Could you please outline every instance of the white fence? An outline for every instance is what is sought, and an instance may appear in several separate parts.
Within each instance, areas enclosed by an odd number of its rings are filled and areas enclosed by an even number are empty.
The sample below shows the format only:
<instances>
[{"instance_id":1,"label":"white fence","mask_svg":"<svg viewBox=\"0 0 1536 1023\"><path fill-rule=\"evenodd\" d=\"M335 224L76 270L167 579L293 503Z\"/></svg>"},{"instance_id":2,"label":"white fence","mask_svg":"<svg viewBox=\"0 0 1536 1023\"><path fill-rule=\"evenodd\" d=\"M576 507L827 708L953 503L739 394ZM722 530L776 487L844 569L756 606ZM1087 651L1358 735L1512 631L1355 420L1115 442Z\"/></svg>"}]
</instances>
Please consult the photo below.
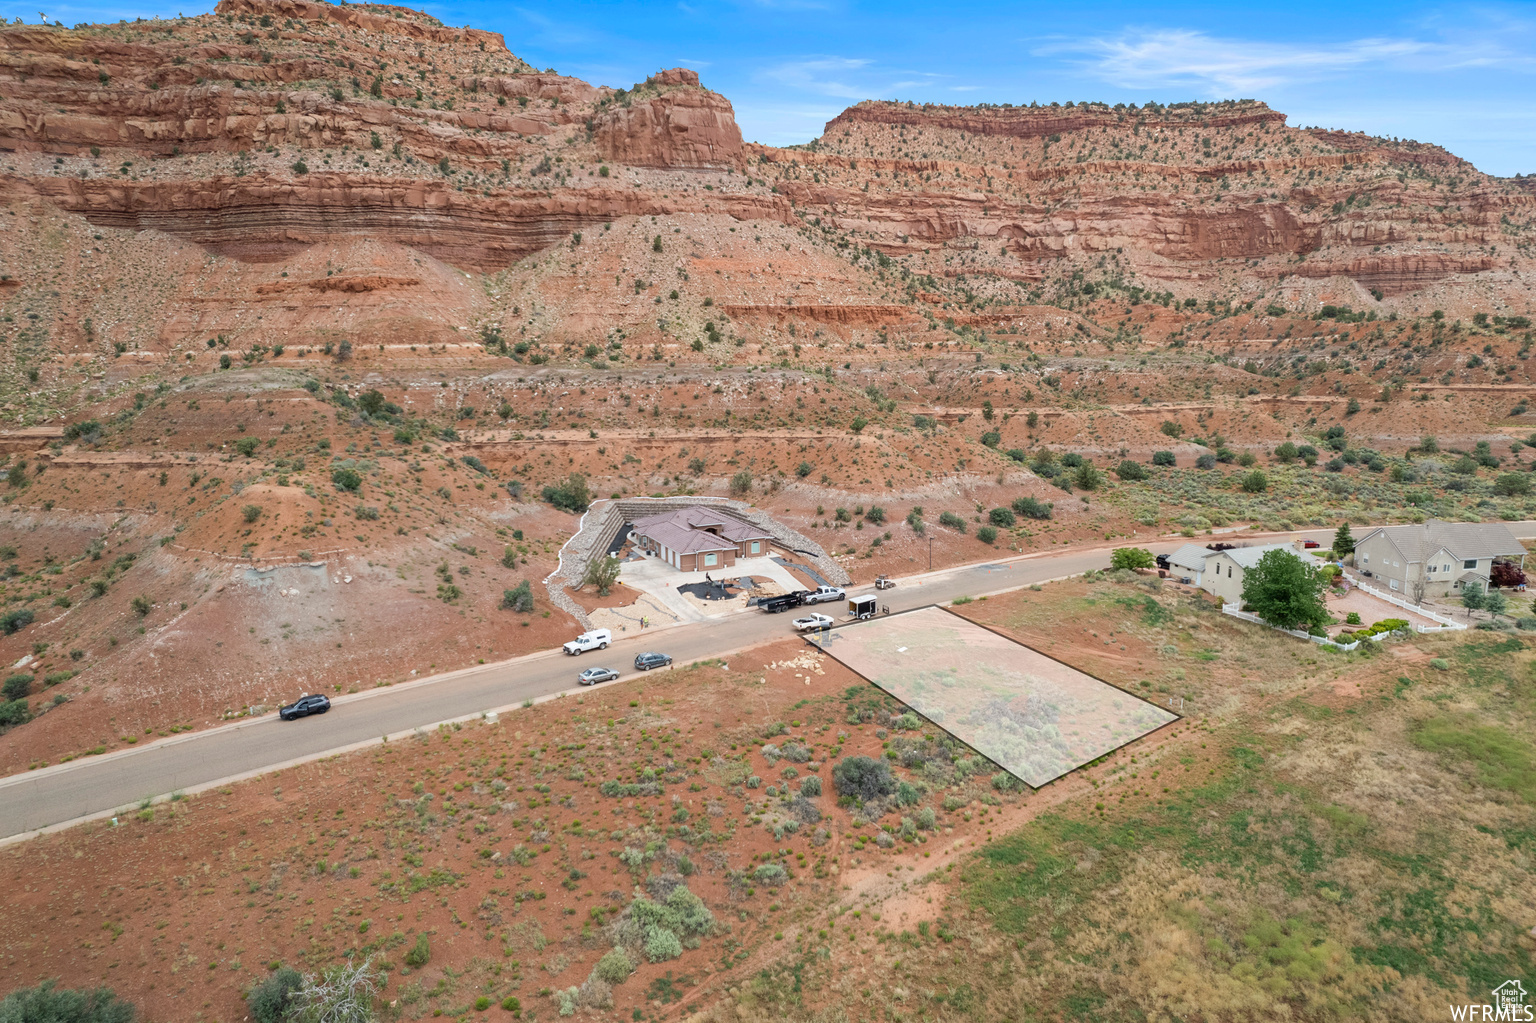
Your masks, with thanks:
<instances>
[{"instance_id":1,"label":"white fence","mask_svg":"<svg viewBox=\"0 0 1536 1023\"><path fill-rule=\"evenodd\" d=\"M1261 625L1297 638L1308 640L1320 646L1328 646L1346 652L1358 649L1359 641L1354 640L1347 644L1339 643L1325 636L1321 637L1297 630L1287 629L1272 625L1256 615L1240 610L1240 606L1235 604L1225 604L1222 608L1222 613L1245 621ZM1385 633L1368 637L1373 641L1378 642L1385 637Z\"/></svg>"},{"instance_id":2,"label":"white fence","mask_svg":"<svg viewBox=\"0 0 1536 1023\"><path fill-rule=\"evenodd\" d=\"M1414 631L1421 633L1445 631L1463 631L1467 629L1467 625L1410 603L1404 599L1364 583L1358 578L1346 572L1345 577L1356 587L1373 596L1418 615L1439 623L1439 628L1413 624Z\"/></svg>"}]
</instances>

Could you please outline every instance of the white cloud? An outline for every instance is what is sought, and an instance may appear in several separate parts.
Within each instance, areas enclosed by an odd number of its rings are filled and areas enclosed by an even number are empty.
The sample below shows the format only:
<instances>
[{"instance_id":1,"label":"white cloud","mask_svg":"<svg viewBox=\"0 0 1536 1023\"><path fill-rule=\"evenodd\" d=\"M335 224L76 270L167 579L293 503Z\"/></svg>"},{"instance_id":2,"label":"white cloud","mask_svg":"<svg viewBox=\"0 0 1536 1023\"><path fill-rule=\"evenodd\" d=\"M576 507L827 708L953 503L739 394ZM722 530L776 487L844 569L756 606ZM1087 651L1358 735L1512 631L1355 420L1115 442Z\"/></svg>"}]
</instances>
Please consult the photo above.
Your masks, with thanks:
<instances>
[{"instance_id":1,"label":"white cloud","mask_svg":"<svg viewBox=\"0 0 1536 1023\"><path fill-rule=\"evenodd\" d=\"M1039 53L1077 52L1083 55L1077 62L1082 69L1110 83L1127 88L1153 88L1171 85L1194 85L1223 96L1247 95L1293 82L1394 63L1410 58L1445 55L1440 45L1409 39L1361 39L1327 47L1216 38L1195 30L1164 30L1145 33L1128 31L1115 38L1094 38L1079 46L1045 47Z\"/></svg>"}]
</instances>

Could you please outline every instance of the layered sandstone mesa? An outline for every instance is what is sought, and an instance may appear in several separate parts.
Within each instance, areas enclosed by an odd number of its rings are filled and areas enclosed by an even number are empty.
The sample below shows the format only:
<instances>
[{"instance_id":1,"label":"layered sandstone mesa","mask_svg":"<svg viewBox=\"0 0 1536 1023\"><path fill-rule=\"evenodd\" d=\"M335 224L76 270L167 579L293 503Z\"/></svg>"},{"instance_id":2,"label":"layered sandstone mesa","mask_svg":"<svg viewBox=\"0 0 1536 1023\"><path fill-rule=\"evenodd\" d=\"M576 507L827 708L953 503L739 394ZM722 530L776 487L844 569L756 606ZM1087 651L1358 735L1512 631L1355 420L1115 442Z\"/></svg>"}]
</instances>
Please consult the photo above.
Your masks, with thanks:
<instances>
[{"instance_id":1,"label":"layered sandstone mesa","mask_svg":"<svg viewBox=\"0 0 1536 1023\"><path fill-rule=\"evenodd\" d=\"M729 100L701 86L696 72L679 68L660 72L629 91L616 92L598 104L603 113L595 129L596 143L605 160L643 167L721 169L742 167L742 137Z\"/></svg>"}]
</instances>

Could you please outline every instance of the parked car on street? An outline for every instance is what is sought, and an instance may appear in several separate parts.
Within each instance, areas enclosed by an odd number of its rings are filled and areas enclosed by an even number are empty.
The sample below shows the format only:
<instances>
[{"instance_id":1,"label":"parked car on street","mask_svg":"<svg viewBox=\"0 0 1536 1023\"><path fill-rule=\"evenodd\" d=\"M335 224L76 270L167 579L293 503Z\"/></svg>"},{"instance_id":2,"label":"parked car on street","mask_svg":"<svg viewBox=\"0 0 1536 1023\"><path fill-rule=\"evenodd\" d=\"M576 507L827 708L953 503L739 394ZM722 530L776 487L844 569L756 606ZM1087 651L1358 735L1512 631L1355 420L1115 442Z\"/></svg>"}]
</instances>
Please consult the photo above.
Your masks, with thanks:
<instances>
[{"instance_id":1,"label":"parked car on street","mask_svg":"<svg viewBox=\"0 0 1536 1023\"><path fill-rule=\"evenodd\" d=\"M1320 542L1313 540L1307 539L1303 541L1303 549L1315 549L1321 546Z\"/></svg>"},{"instance_id":2,"label":"parked car on street","mask_svg":"<svg viewBox=\"0 0 1536 1023\"><path fill-rule=\"evenodd\" d=\"M808 592L804 599L804 603L811 604L834 601L841 601L846 599L846 593L842 588L833 586L819 586L816 590Z\"/></svg>"},{"instance_id":3,"label":"parked car on street","mask_svg":"<svg viewBox=\"0 0 1536 1023\"><path fill-rule=\"evenodd\" d=\"M320 694L308 694L301 696L296 702L280 708L279 715L281 720L293 720L313 714L319 714L327 712L330 708L330 702L327 696Z\"/></svg>"},{"instance_id":4,"label":"parked car on street","mask_svg":"<svg viewBox=\"0 0 1536 1023\"><path fill-rule=\"evenodd\" d=\"M800 632L811 631L823 631L831 628L835 623L833 618L824 614L814 613L807 616L798 618L792 623L795 630Z\"/></svg>"},{"instance_id":5,"label":"parked car on street","mask_svg":"<svg viewBox=\"0 0 1536 1023\"><path fill-rule=\"evenodd\" d=\"M579 685L593 685L619 678L619 673L614 669L603 667L593 667L582 671L578 677Z\"/></svg>"},{"instance_id":6,"label":"parked car on street","mask_svg":"<svg viewBox=\"0 0 1536 1023\"><path fill-rule=\"evenodd\" d=\"M800 590L760 600L757 606L766 613L778 613L802 606L805 602L807 591Z\"/></svg>"},{"instance_id":7,"label":"parked car on street","mask_svg":"<svg viewBox=\"0 0 1536 1023\"><path fill-rule=\"evenodd\" d=\"M612 639L610 630L605 628L590 631L580 635L575 639L564 644L562 648L568 655L579 655L585 651L594 649L601 650L607 648Z\"/></svg>"},{"instance_id":8,"label":"parked car on street","mask_svg":"<svg viewBox=\"0 0 1536 1023\"><path fill-rule=\"evenodd\" d=\"M670 655L654 652L647 652L639 654L635 659L634 664L636 669L647 671L659 667L671 665L673 660Z\"/></svg>"}]
</instances>

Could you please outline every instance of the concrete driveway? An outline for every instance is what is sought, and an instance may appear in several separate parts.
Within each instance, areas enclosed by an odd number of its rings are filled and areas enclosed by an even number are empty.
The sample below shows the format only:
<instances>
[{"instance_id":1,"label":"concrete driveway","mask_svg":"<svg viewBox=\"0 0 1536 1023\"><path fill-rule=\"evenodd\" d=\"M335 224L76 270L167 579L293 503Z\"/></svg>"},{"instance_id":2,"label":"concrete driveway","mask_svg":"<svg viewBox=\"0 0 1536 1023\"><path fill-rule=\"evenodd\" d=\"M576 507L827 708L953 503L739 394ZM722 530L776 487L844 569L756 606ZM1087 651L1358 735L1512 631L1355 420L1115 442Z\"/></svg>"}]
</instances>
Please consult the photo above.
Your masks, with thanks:
<instances>
[{"instance_id":1,"label":"concrete driveway","mask_svg":"<svg viewBox=\"0 0 1536 1023\"><path fill-rule=\"evenodd\" d=\"M740 559L732 566L702 572L681 572L658 558L647 557L643 560L624 562L621 573L621 582L650 595L662 603L684 621L699 621L739 610L738 602L722 603L722 610L713 614L703 612L698 603L689 599L677 590L680 585L704 583L706 574L716 580L731 580L748 576L771 579L787 592L805 588L786 569L768 557Z\"/></svg>"}]
</instances>

